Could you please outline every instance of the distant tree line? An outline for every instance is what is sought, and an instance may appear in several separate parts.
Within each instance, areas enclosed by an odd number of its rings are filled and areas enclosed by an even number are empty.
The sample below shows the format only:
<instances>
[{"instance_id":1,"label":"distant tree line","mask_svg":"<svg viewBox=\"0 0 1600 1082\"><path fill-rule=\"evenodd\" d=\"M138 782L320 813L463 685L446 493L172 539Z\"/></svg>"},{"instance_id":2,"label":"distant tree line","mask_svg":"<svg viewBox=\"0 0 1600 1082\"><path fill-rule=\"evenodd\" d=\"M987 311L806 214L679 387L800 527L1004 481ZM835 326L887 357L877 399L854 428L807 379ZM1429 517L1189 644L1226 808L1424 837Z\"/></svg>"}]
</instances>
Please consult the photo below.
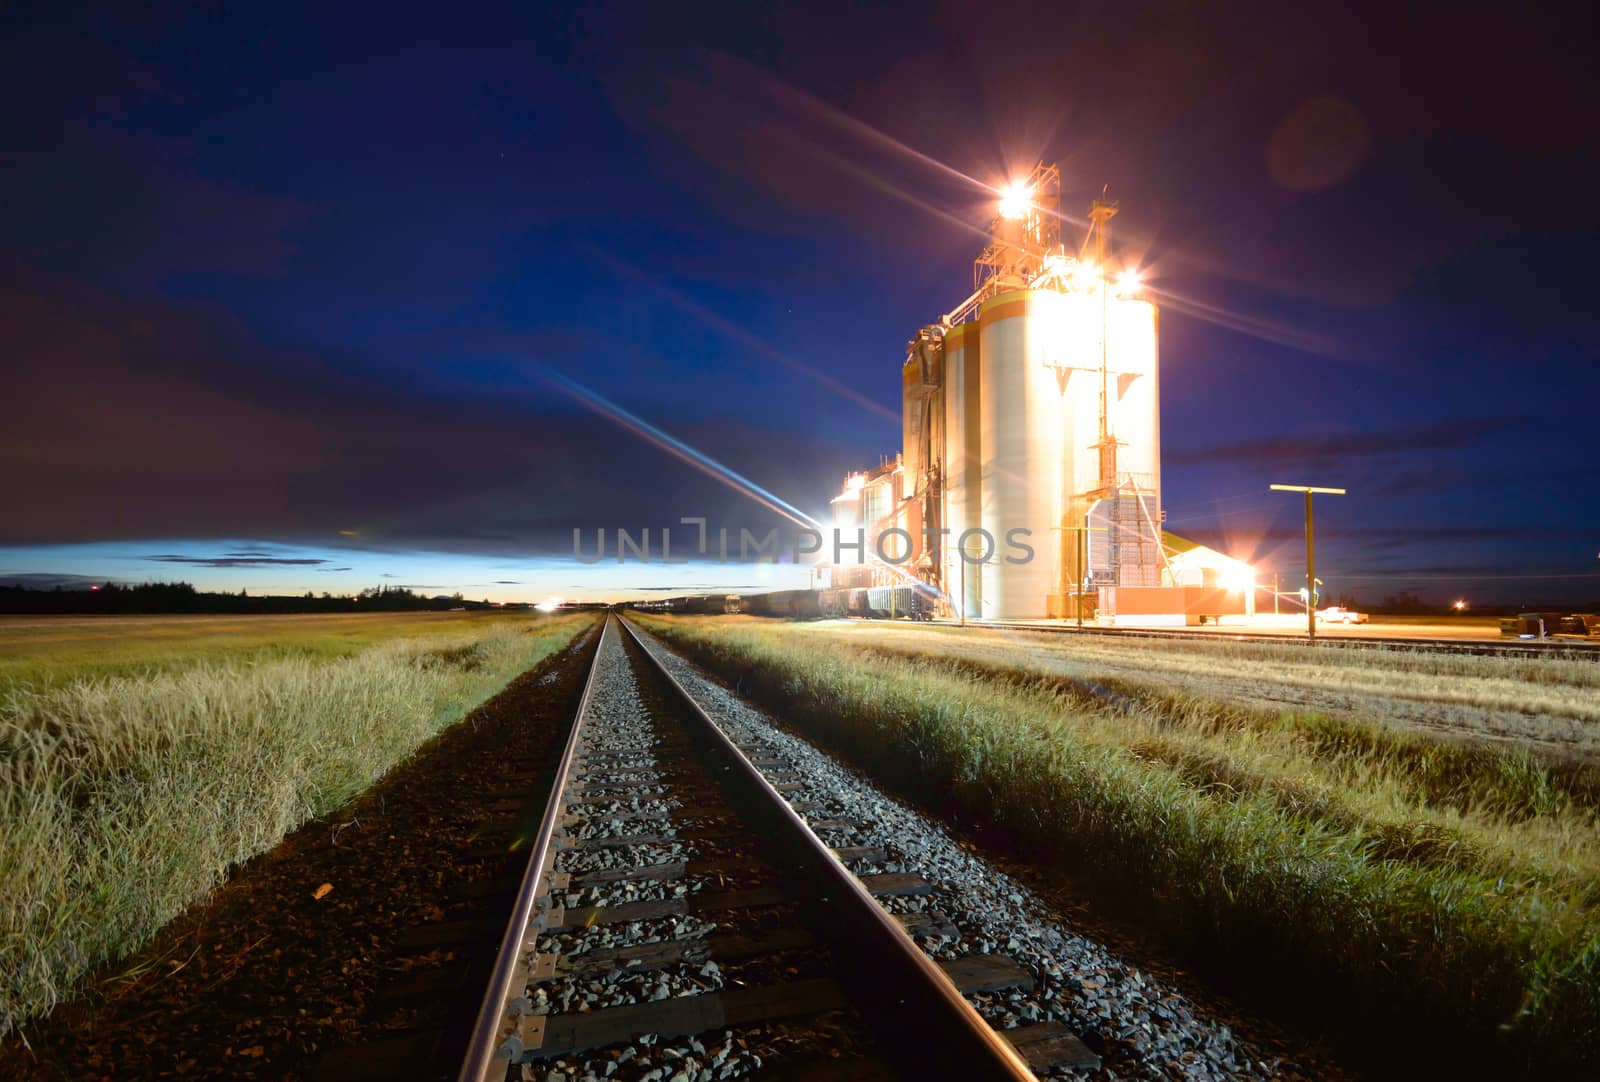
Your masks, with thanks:
<instances>
[{"instance_id":1,"label":"distant tree line","mask_svg":"<svg viewBox=\"0 0 1600 1082\"><path fill-rule=\"evenodd\" d=\"M302 596L204 592L185 582L156 582L125 586L108 582L91 589L33 589L17 586L0 586L0 614L262 614L342 613L374 611L441 611L457 609L487 609L493 607L487 600L469 602L458 593L448 597L426 597L404 587L372 587L355 595L314 594L308 591Z\"/></svg>"}]
</instances>

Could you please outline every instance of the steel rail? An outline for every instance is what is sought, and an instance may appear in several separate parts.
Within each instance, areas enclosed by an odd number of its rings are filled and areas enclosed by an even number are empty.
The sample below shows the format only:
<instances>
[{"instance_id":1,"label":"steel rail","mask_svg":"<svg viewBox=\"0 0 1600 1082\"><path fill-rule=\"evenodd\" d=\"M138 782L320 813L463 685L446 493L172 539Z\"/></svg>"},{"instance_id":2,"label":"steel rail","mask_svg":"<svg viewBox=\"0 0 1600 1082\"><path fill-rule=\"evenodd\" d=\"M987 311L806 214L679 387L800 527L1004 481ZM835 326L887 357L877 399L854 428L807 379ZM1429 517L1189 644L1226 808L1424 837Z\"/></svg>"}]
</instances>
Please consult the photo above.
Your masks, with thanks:
<instances>
[{"instance_id":1,"label":"steel rail","mask_svg":"<svg viewBox=\"0 0 1600 1082\"><path fill-rule=\"evenodd\" d=\"M606 617L565 748L556 771L543 816L518 889L515 907L500 941L488 988L480 1005L457 1082L486 1082L497 1065L502 1078L510 1061L497 1054L502 1043L513 1030L508 1024L508 993L521 960L528 927L551 860L554 832L565 810L564 793L584 725L585 718L601 664L606 636L611 630L613 619Z\"/></svg>"},{"instance_id":2,"label":"steel rail","mask_svg":"<svg viewBox=\"0 0 1600 1082\"><path fill-rule=\"evenodd\" d=\"M1567 660L1600 661L1600 643L1579 640L1511 641L1384 637L1377 636L1319 638L1316 648L1368 650L1391 649L1433 654L1514 657L1540 657ZM1014 621L978 621L969 619L967 627L1036 632L1049 634L1098 636L1112 638L1204 642L1240 642L1310 646L1305 635L1236 631L1198 632L1176 629L1056 626ZM942 626L956 626L954 621L934 621ZM882 618L868 618L880 623Z\"/></svg>"},{"instance_id":3,"label":"steel rail","mask_svg":"<svg viewBox=\"0 0 1600 1082\"><path fill-rule=\"evenodd\" d=\"M706 734L754 791L758 791L828 885L822 893L841 908L874 954L885 963L886 984L899 996L914 994L918 987L925 989L916 1016L925 1033L938 1035L942 1065L952 1067L962 1058L981 1078L1036 1082L1036 1077L1016 1050L983 1019L939 968L818 837L669 670L626 618L617 618L667 684L704 727Z\"/></svg>"}]
</instances>

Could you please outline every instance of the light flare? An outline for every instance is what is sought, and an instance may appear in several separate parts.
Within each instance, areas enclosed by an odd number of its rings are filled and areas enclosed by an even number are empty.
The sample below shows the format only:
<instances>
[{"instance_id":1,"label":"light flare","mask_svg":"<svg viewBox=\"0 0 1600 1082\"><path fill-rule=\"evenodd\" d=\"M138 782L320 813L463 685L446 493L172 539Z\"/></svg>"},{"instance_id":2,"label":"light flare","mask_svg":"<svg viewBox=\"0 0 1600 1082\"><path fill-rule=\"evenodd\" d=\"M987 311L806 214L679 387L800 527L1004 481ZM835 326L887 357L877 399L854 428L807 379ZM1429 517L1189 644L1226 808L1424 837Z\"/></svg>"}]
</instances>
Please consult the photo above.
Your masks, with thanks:
<instances>
[{"instance_id":1,"label":"light flare","mask_svg":"<svg viewBox=\"0 0 1600 1082\"><path fill-rule=\"evenodd\" d=\"M763 487L722 463L560 373L544 369L544 377L559 389L614 423L736 491L745 495L786 519L805 528L822 531L822 524Z\"/></svg>"},{"instance_id":2,"label":"light flare","mask_svg":"<svg viewBox=\"0 0 1600 1082\"><path fill-rule=\"evenodd\" d=\"M1032 189L1018 182L1013 182L1000 189L998 211L1000 216L1008 220L1019 220L1024 219L1030 209L1033 195Z\"/></svg>"}]
</instances>

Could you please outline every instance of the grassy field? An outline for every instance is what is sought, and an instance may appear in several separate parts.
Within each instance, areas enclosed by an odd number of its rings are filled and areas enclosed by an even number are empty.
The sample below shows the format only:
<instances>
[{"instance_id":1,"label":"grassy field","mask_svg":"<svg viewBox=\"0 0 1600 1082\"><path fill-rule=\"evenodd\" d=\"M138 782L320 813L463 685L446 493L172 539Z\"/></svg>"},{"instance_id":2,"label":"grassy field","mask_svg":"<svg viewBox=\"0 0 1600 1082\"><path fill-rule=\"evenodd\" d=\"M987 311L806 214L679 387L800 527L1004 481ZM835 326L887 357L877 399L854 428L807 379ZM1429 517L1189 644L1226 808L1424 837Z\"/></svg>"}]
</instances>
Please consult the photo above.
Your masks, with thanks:
<instances>
[{"instance_id":1,"label":"grassy field","mask_svg":"<svg viewBox=\"0 0 1600 1082\"><path fill-rule=\"evenodd\" d=\"M1551 709L1592 710L1597 665L1575 670L1501 659L1375 654L1224 643L1142 644L1148 675L1130 679L1127 657L1108 663L1100 641L1055 640L1038 652L1009 635L837 623L804 625L742 618L651 618L645 622L819 738L964 815L1011 831L1028 850L1112 885L1210 949L1293 975L1296 986L1326 985L1399 1006L1461 1037L1458 1046L1565 1070L1600 1059L1600 771L1578 763L1554 764L1511 747L1449 742L1391 726L1382 718L1269 708L1190 691L1173 673L1242 671L1246 681L1296 678L1328 689L1364 687L1363 704L1411 690L1499 710L1518 693L1542 695Z\"/></svg>"},{"instance_id":2,"label":"grassy field","mask_svg":"<svg viewBox=\"0 0 1600 1082\"><path fill-rule=\"evenodd\" d=\"M824 621L796 627L795 634L859 648L957 660L1051 676L1119 681L1279 712L1285 709L1374 722L1405 731L1536 750L1543 754L1600 763L1600 665L1590 660L1428 654L1404 650L1306 649L1303 644L1199 639L1147 640L858 621Z\"/></svg>"},{"instance_id":3,"label":"grassy field","mask_svg":"<svg viewBox=\"0 0 1600 1082\"><path fill-rule=\"evenodd\" d=\"M572 639L592 616L446 618L402 615L387 617L220 618L217 636L207 635L206 620L168 619L113 621L120 630L107 639L105 622L6 629L32 643L32 658L0 686L0 1016L0 1034L69 994L88 970L125 954L216 885L230 866L269 848L297 825L340 808L423 742Z\"/></svg>"},{"instance_id":4,"label":"grassy field","mask_svg":"<svg viewBox=\"0 0 1600 1082\"><path fill-rule=\"evenodd\" d=\"M87 677L179 670L247 654L259 659L295 657L327 659L349 655L376 644L398 638L449 638L507 621L527 621L528 615L491 612L207 616L0 616L0 689L16 683L54 686Z\"/></svg>"}]
</instances>

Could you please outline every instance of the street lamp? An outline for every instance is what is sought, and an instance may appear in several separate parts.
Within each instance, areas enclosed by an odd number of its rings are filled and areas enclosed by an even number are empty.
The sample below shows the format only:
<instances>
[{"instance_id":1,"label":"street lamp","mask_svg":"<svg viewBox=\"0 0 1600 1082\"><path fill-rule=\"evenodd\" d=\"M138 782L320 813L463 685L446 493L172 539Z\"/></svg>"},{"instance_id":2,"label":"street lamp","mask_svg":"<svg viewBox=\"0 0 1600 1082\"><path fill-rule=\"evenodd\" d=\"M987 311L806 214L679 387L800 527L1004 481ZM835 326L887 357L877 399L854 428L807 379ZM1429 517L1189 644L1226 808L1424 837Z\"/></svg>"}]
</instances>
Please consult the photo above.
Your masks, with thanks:
<instances>
[{"instance_id":1,"label":"street lamp","mask_svg":"<svg viewBox=\"0 0 1600 1082\"><path fill-rule=\"evenodd\" d=\"M1314 574L1314 546L1312 498L1315 493L1344 495L1347 491L1342 488L1271 484L1269 489L1277 491L1292 491L1304 493L1305 505L1306 577L1306 597L1309 640L1315 642L1316 594L1316 580Z\"/></svg>"}]
</instances>

